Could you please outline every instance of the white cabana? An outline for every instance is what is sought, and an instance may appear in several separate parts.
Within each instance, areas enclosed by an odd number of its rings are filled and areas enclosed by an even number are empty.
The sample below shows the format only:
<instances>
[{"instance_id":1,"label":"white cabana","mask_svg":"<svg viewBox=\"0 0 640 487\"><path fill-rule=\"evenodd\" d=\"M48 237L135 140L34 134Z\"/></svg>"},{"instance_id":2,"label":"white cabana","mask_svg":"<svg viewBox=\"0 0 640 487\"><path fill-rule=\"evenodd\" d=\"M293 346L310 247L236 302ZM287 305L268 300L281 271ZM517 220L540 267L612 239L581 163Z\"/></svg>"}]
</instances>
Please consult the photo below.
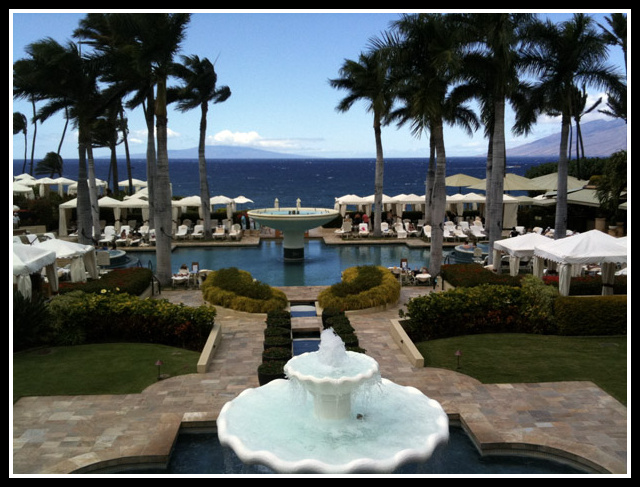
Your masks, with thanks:
<instances>
[{"instance_id":1,"label":"white cabana","mask_svg":"<svg viewBox=\"0 0 640 487\"><path fill-rule=\"evenodd\" d=\"M56 255L53 251L36 247L29 245L13 243L13 278L19 292L26 298L31 298L32 294L30 274L40 273L44 267L52 291L57 292L58 288L58 282L56 270Z\"/></svg>"},{"instance_id":2,"label":"white cabana","mask_svg":"<svg viewBox=\"0 0 640 487\"><path fill-rule=\"evenodd\" d=\"M75 198L59 205L59 221L58 236L67 236L68 234L67 222L71 215L73 209L77 208L77 198ZM121 211L125 206L123 202L107 196L104 196L98 200L98 206L102 208L112 208L114 212L114 217L116 230L119 230L120 224Z\"/></svg>"},{"instance_id":3,"label":"white cabana","mask_svg":"<svg viewBox=\"0 0 640 487\"><path fill-rule=\"evenodd\" d=\"M70 281L74 282L86 282L86 274L89 273L90 277L94 279L98 279L99 275L95 250L93 246L70 242L60 239L48 239L43 241L35 241L32 246L43 249L53 251L58 259L58 267L62 267L60 260L69 260Z\"/></svg>"},{"instance_id":4,"label":"white cabana","mask_svg":"<svg viewBox=\"0 0 640 487\"><path fill-rule=\"evenodd\" d=\"M590 230L590 231L556 240L552 240L536 247L534 251L534 256L552 261L559 264L559 282L560 294L568 295L569 291L572 266L581 266L591 264L600 264L602 271L602 277L603 285L602 294L612 294L612 288L616 264L627 263L627 248L617 239L599 230Z\"/></svg>"},{"instance_id":5,"label":"white cabana","mask_svg":"<svg viewBox=\"0 0 640 487\"><path fill-rule=\"evenodd\" d=\"M145 181L139 179L133 178L132 179L131 184L133 187L135 192L139 191L143 188L147 187L148 183ZM121 187L125 188L125 190L128 190L129 186L129 180L127 179L118 182L118 186Z\"/></svg>"},{"instance_id":6,"label":"white cabana","mask_svg":"<svg viewBox=\"0 0 640 487\"><path fill-rule=\"evenodd\" d=\"M534 259L534 266L538 259L534 258L534 250L536 246L542 245L551 242L550 238L541 235L537 233L528 233L520 236L494 241L493 252L493 257L494 267L498 273L501 267L495 263L500 262L500 253L503 252L509 255L510 271L510 275L517 275L519 271L520 259L525 258Z\"/></svg>"},{"instance_id":7,"label":"white cabana","mask_svg":"<svg viewBox=\"0 0 640 487\"><path fill-rule=\"evenodd\" d=\"M12 191L14 195L24 196L29 199L34 199L35 195L32 186L27 185L20 181L15 181L12 185Z\"/></svg>"},{"instance_id":8,"label":"white cabana","mask_svg":"<svg viewBox=\"0 0 640 487\"><path fill-rule=\"evenodd\" d=\"M365 204L365 203L362 197L354 194L348 194L340 197L335 197L334 209L340 212L340 214L344 217L346 213L347 206L353 205L360 210L361 206Z\"/></svg>"}]
</instances>

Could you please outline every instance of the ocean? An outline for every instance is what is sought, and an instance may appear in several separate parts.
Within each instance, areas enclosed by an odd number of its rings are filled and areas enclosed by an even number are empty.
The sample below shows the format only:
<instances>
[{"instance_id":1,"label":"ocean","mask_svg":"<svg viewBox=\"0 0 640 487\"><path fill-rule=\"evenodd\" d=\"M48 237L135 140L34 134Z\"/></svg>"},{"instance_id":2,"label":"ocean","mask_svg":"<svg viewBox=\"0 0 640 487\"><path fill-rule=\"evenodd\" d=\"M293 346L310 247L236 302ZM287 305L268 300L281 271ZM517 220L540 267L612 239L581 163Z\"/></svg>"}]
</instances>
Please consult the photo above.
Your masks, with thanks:
<instances>
[{"instance_id":1,"label":"ocean","mask_svg":"<svg viewBox=\"0 0 640 487\"><path fill-rule=\"evenodd\" d=\"M299 197L304 207L324 207L333 208L335 199L347 194L366 196L374 194L375 159L310 159L216 159L207 161L207 171L211 196L222 195L234 198L241 195L253 200L244 207L251 208L272 207L277 197L281 207L294 206ZM402 194L424 195L427 166L427 158L385 159L384 174L384 194L391 196ZM170 159L170 176L174 196L184 196L199 195L198 162L194 159ZM486 161L485 157L453 157L447 159L447 176L461 173L485 179ZM508 159L506 171L523 176L528 168L554 159L526 157L513 157ZM110 181L109 160L100 159L95 162L96 178ZM132 163L132 174L134 178L146 180L146 167L144 159L134 159ZM76 180L78 160L68 159L64 161L63 176ZM119 180L126 180L127 174L124 159L118 162ZM13 160L13 176L23 173L23 160ZM448 194L471 192L464 188L447 187Z\"/></svg>"}]
</instances>

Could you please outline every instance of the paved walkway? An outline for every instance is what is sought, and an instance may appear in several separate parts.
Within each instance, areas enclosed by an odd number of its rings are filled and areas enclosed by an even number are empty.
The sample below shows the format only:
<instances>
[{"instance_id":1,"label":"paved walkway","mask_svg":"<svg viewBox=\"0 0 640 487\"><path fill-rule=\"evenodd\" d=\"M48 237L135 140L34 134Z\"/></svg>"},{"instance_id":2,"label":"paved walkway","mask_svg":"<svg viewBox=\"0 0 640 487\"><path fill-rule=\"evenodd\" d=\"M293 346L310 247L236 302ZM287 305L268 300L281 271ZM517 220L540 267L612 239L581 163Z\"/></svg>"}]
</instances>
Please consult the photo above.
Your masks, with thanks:
<instances>
[{"instance_id":1,"label":"paved walkway","mask_svg":"<svg viewBox=\"0 0 640 487\"><path fill-rule=\"evenodd\" d=\"M216 321L222 325L223 337L218 352L206 373L174 377L156 383L140 394L92 396L32 397L22 399L13 406L13 474L61 474L90 472L96 466L120 465L124 462L166 462L179 429L188 426L213 425L221 407L246 388L258 386L256 371L261 359L264 316L219 309ZM590 382L576 382L484 385L467 376L449 370L413 367L388 334L390 320L398 318L398 307L381 312L354 314L350 319L357 332L361 346L379 362L382 376L402 385L414 386L430 397L440 402L453 422L460 422L485 453L531 449L543 456L555 454L588 467L596 472L627 475L627 408ZM202 303L200 291L168 291L162 297L194 306ZM318 290L313 288L285 288L291 299L304 299ZM400 306L413 293L424 288L404 288Z\"/></svg>"}]
</instances>

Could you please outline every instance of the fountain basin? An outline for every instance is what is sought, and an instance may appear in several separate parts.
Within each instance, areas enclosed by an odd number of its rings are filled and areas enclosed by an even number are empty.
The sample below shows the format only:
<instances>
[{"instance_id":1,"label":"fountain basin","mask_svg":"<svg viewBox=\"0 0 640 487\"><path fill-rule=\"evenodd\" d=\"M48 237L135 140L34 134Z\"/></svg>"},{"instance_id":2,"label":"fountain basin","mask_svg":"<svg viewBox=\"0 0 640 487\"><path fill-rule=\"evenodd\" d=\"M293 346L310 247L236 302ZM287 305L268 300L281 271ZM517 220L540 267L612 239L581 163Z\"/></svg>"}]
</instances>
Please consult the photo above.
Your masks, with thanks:
<instances>
[{"instance_id":1,"label":"fountain basin","mask_svg":"<svg viewBox=\"0 0 640 487\"><path fill-rule=\"evenodd\" d=\"M272 208L252 210L246 212L248 216L261 225L279 230L283 232L284 257L287 260L302 260L304 257L304 233L311 228L315 228L335 219L340 214L337 210L321 208L306 208L302 207L280 208Z\"/></svg>"},{"instance_id":2,"label":"fountain basin","mask_svg":"<svg viewBox=\"0 0 640 487\"><path fill-rule=\"evenodd\" d=\"M383 378L378 385L366 394L355 394L352 405L353 414L346 419L320 421L315 416L310 397L301 397L292 392L291 380L278 379L258 388L245 390L236 398L223 406L217 422L219 440L223 446L232 448L240 460L247 465L263 465L278 473L311 473L334 474L363 473L390 473L407 463L427 461L439 445L447 442L449 437L448 417L438 402L429 398L413 387L401 386Z\"/></svg>"}]
</instances>

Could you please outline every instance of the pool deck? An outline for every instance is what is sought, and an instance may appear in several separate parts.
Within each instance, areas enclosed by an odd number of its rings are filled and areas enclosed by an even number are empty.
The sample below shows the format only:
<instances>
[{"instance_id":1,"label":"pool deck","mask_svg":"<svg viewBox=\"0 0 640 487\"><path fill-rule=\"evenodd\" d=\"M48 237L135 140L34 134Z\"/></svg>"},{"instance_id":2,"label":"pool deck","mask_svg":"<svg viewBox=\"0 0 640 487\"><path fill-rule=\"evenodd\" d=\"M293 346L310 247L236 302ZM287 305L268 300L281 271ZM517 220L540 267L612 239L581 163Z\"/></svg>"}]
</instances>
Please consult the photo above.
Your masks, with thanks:
<instances>
[{"instance_id":1,"label":"pool deck","mask_svg":"<svg viewBox=\"0 0 640 487\"><path fill-rule=\"evenodd\" d=\"M222 406L247 388L258 387L256 370L261 360L264 320L265 316L218 309L216 321L222 328L222 342L206 373L173 377L155 383L140 394L81 396L25 397L13 404L13 463L9 471L15 476L90 473L95 466L104 467L144 461L162 463L167 461L177 434L181 428L213 425ZM543 456L563 457L567 462L581 465L594 472L630 477L628 466L627 408L592 383L584 381L516 384L482 384L466 375L449 370L413 367L390 335L390 322L398 317L398 310L410 297L430 291L430 287L403 287L400 303L383 311L355 313L349 316L363 348L379 363L382 376L399 384L414 387L441 403L453 423L461 423L484 454L525 451ZM161 298L195 307L204 303L199 290L169 290L162 291ZM291 301L309 301L314 299L321 287L288 287L283 289Z\"/></svg>"}]
</instances>

